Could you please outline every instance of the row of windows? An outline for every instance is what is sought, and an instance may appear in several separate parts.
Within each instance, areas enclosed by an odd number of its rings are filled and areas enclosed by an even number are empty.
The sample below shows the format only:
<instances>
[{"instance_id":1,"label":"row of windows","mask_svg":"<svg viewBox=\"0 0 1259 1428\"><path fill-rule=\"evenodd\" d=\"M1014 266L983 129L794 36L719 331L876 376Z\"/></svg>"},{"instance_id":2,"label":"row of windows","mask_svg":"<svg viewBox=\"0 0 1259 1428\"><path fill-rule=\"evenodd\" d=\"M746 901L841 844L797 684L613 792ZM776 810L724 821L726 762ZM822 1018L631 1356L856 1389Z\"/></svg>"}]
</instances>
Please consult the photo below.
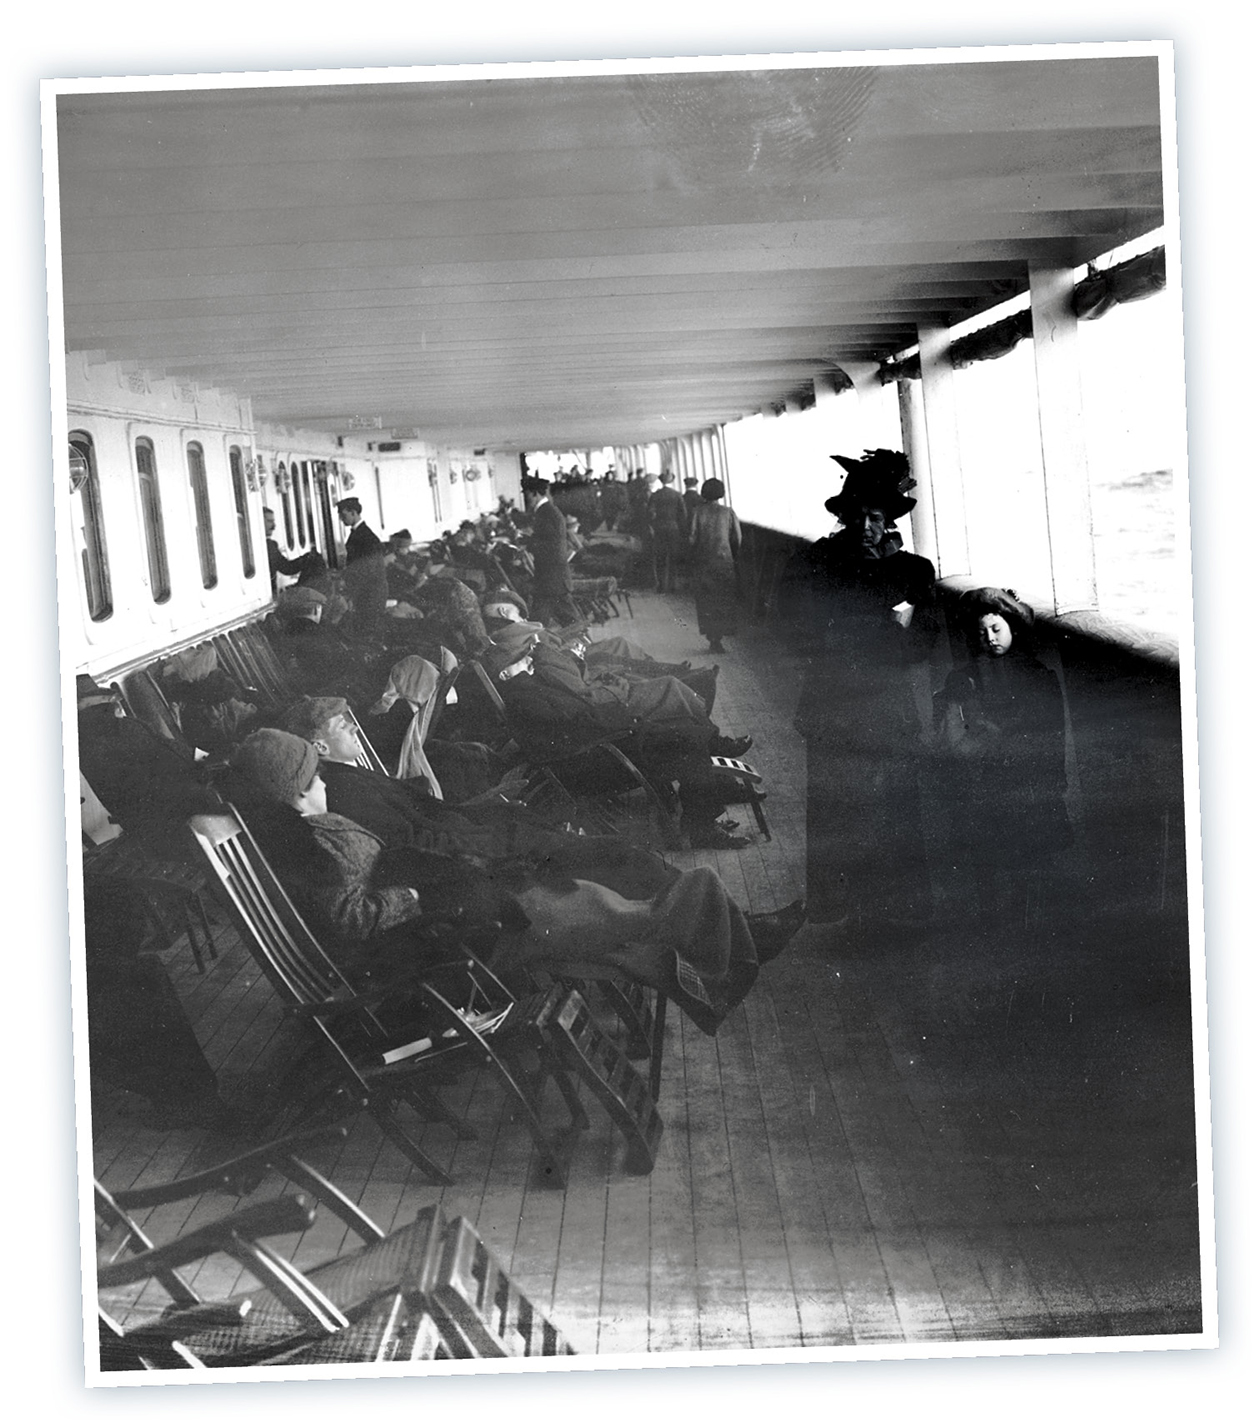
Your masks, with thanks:
<instances>
[{"instance_id":1,"label":"row of windows","mask_svg":"<svg viewBox=\"0 0 1259 1428\"><path fill-rule=\"evenodd\" d=\"M79 545L84 585L90 618L99 622L113 614L112 593L99 478L92 438L85 432L72 432L69 439L72 483L78 494L81 524ZM171 596L170 573L154 444L148 437L138 437L134 451L151 594L156 604L165 603ZM200 575L204 589L214 589L219 581L204 451L197 441L186 446L187 471L192 496ZM250 579L257 570L250 527L244 466L240 448L232 446L228 454L243 572Z\"/></svg>"},{"instance_id":2,"label":"row of windows","mask_svg":"<svg viewBox=\"0 0 1259 1428\"><path fill-rule=\"evenodd\" d=\"M324 551L335 550L336 537L328 479L330 472L329 466L324 462L293 461L289 469L281 461L276 470L278 492L286 545L291 548L295 545L317 547L316 519L318 515ZM333 462L332 473L337 469Z\"/></svg>"}]
</instances>

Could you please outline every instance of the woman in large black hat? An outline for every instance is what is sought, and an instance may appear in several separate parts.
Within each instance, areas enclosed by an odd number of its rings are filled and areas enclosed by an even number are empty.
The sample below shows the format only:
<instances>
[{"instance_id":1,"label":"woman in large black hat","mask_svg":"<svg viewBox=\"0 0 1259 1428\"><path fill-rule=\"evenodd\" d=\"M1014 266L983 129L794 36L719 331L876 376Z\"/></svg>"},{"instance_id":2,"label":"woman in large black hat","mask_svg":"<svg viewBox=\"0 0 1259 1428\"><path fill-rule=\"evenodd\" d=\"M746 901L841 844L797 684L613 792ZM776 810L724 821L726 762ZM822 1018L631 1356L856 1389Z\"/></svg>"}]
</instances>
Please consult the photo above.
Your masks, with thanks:
<instances>
[{"instance_id":1,"label":"woman in large black hat","mask_svg":"<svg viewBox=\"0 0 1259 1428\"><path fill-rule=\"evenodd\" d=\"M926 661L938 627L933 613L935 572L929 560L905 551L894 523L916 505L907 458L902 453L878 448L858 458L833 456L848 474L842 490L825 504L841 526L789 563L780 588L779 608L793 626L808 662L796 723L808 743L807 906L811 922L847 922L854 940L873 940L924 924L931 905L920 814L917 765L930 736L930 679Z\"/></svg>"}]
</instances>

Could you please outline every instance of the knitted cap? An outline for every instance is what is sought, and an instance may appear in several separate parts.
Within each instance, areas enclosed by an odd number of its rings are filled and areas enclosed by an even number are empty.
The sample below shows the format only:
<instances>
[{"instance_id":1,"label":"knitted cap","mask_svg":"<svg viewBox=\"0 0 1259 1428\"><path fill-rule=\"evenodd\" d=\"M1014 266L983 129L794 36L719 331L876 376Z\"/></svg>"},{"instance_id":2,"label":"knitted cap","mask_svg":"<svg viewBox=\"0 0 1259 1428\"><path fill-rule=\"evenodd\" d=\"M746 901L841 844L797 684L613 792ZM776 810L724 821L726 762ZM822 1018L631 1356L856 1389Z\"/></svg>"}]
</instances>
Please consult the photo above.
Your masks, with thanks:
<instances>
[{"instance_id":1,"label":"knitted cap","mask_svg":"<svg viewBox=\"0 0 1259 1428\"><path fill-rule=\"evenodd\" d=\"M259 791L277 802L290 804L307 791L318 772L319 756L312 744L294 734L271 728L264 728L256 731L237 748L231 759L232 768L254 783Z\"/></svg>"},{"instance_id":2,"label":"knitted cap","mask_svg":"<svg viewBox=\"0 0 1259 1428\"><path fill-rule=\"evenodd\" d=\"M304 696L286 710L280 720L283 729L302 739L312 740L319 736L331 719L348 712L349 706L346 698L331 696Z\"/></svg>"}]
</instances>

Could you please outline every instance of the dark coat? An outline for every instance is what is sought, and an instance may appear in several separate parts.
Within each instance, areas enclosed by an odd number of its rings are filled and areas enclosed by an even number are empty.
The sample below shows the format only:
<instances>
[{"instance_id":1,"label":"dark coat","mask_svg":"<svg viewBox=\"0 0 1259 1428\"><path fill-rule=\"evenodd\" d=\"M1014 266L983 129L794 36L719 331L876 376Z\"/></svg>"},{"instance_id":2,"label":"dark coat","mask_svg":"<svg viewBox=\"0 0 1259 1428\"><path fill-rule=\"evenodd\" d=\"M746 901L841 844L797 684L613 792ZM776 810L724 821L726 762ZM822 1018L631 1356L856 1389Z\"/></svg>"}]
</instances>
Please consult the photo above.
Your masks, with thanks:
<instances>
[{"instance_id":1,"label":"dark coat","mask_svg":"<svg viewBox=\"0 0 1259 1428\"><path fill-rule=\"evenodd\" d=\"M546 501L534 509L529 547L534 561L534 598L548 598L566 593L572 589L572 576L568 560L569 548L564 514L553 501Z\"/></svg>"}]
</instances>

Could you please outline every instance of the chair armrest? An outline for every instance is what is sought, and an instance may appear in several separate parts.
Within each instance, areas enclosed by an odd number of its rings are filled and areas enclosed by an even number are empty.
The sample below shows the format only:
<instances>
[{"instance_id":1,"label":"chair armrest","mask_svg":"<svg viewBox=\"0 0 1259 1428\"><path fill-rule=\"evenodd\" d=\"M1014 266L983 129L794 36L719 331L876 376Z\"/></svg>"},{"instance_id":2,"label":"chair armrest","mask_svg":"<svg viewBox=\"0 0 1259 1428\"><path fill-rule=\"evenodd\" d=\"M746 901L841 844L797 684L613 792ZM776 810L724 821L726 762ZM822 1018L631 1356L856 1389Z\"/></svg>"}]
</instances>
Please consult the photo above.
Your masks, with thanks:
<instances>
[{"instance_id":1,"label":"chair armrest","mask_svg":"<svg viewBox=\"0 0 1259 1428\"><path fill-rule=\"evenodd\" d=\"M328 1137L347 1138L347 1129L341 1124L330 1124L320 1127L294 1132L191 1176L177 1180L112 1192L109 1196L119 1208L126 1211L149 1208L214 1191L223 1191L235 1194L248 1193L269 1167L282 1167L289 1159L289 1152Z\"/></svg>"},{"instance_id":2,"label":"chair armrest","mask_svg":"<svg viewBox=\"0 0 1259 1428\"><path fill-rule=\"evenodd\" d=\"M217 1252L227 1253L238 1258L239 1242L266 1236L304 1230L314 1223L316 1210L309 1198L301 1195L285 1196L243 1209L192 1231L167 1244L144 1252L129 1259L99 1267L97 1276L99 1288L115 1288L142 1280Z\"/></svg>"}]
</instances>

